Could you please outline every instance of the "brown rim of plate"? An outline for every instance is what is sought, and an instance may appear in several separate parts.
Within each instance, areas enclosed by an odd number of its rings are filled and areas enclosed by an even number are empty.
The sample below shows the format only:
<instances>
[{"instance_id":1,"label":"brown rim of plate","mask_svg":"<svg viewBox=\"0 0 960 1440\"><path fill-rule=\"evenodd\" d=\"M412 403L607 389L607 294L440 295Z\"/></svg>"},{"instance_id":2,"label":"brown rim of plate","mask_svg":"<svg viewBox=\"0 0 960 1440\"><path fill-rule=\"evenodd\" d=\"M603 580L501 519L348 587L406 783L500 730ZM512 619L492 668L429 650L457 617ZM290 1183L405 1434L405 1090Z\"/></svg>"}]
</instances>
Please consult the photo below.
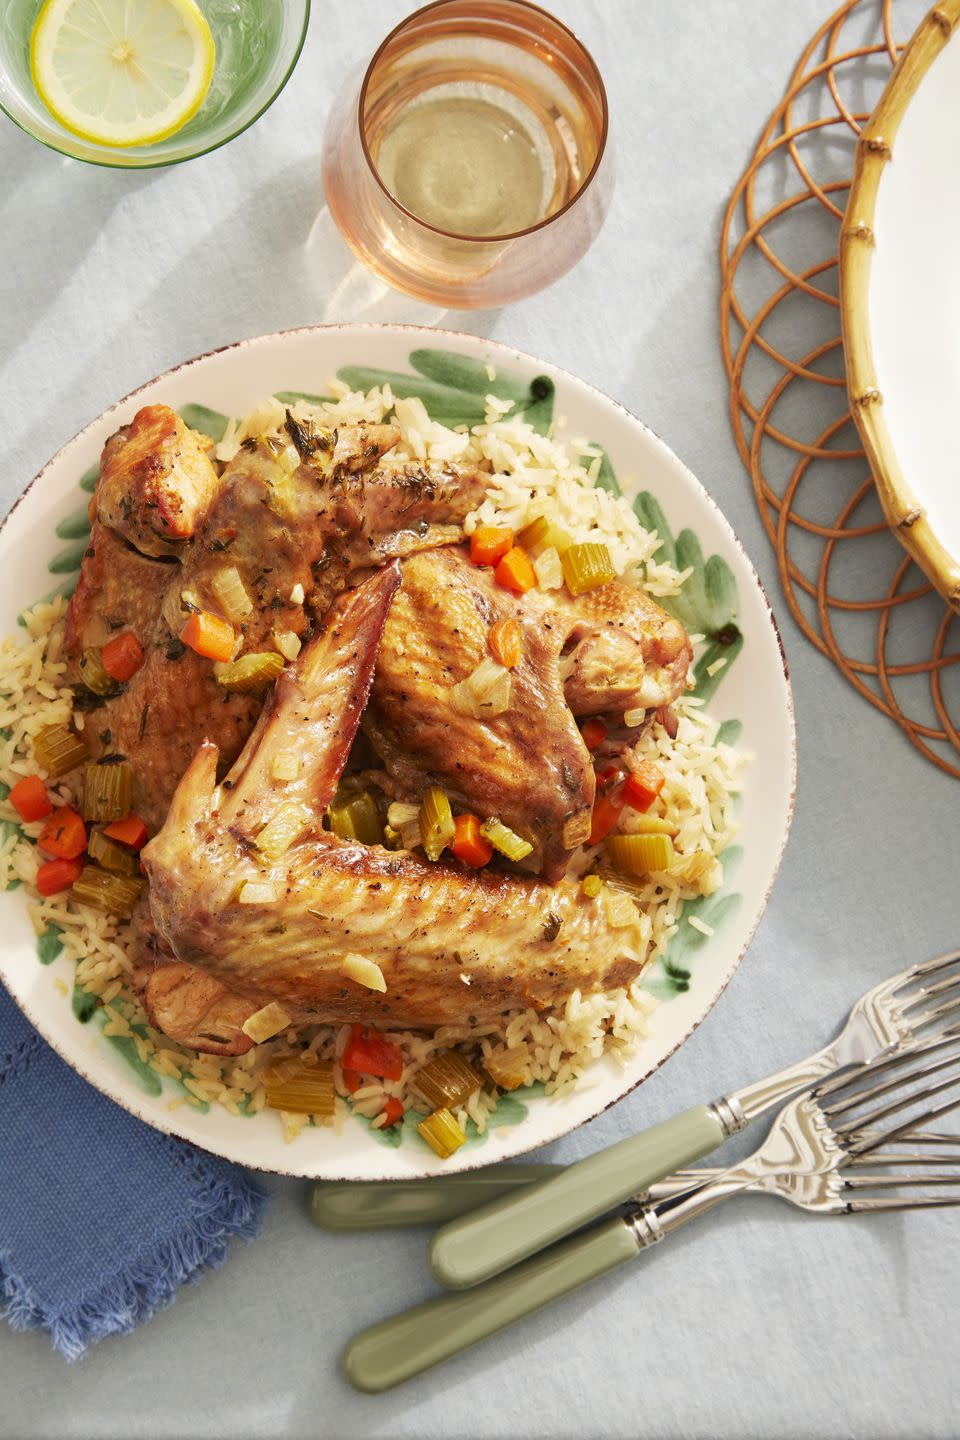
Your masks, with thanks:
<instances>
[{"instance_id":1,"label":"brown rim of plate","mask_svg":"<svg viewBox=\"0 0 960 1440\"><path fill-rule=\"evenodd\" d=\"M895 138L910 103L934 61L946 47L960 22L960 0L943 0L926 15L899 60L877 106L857 143L854 174L840 238L840 308L850 409L866 453L885 518L898 540L948 603L960 612L960 559L951 555L935 532L901 468L886 421L882 391L876 371L868 317L868 301L873 252L877 243L875 228L876 204L884 168L892 157Z\"/></svg>"},{"instance_id":2,"label":"brown rim of plate","mask_svg":"<svg viewBox=\"0 0 960 1440\"><path fill-rule=\"evenodd\" d=\"M787 807L773 869L754 920L706 1009L659 1059L591 1115L501 1155L502 1159L516 1158L559 1139L597 1118L636 1090L685 1044L718 1002L746 954L764 914L778 875L794 817L797 785L797 753L795 711L788 665L780 632L766 590L734 529L705 487L656 432L620 402L564 368L505 343L453 330L407 324L368 322L343 322L295 327L221 345L172 366L133 389L72 436L33 477L0 522L0 533L23 499L74 443L80 440L103 419L118 412L158 382L226 351L241 350L287 336L353 330L445 337L483 347L489 347L563 377L615 409L652 438L658 447L688 476L699 495L720 522L754 582L773 633L782 671L790 743ZM353 1173L333 1174L262 1163L235 1150L211 1150L193 1134L183 1132L173 1120L156 1118L139 1107L133 1093L89 1075L86 1069L61 1052L29 1005L11 993L11 997L52 1049L81 1076L118 1105L162 1133L255 1171L300 1179L348 1182L369 1181L370 1177ZM403 1180L428 1179L485 1168L492 1163L481 1151L454 1169L404 1171ZM381 1183L389 1183L397 1177L387 1177Z\"/></svg>"}]
</instances>

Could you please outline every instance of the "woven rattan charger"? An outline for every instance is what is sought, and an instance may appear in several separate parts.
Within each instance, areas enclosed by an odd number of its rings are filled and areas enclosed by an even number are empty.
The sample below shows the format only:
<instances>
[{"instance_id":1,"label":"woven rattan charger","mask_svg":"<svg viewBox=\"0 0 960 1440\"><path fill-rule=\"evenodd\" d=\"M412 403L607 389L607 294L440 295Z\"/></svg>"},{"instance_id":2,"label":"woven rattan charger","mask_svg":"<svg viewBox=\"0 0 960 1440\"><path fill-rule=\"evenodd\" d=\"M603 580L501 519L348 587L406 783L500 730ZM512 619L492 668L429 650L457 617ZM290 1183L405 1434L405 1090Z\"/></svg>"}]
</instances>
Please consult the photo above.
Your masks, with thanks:
<instances>
[{"instance_id":1,"label":"woven rattan charger","mask_svg":"<svg viewBox=\"0 0 960 1440\"><path fill-rule=\"evenodd\" d=\"M838 249L858 141L903 46L928 7L908 0L847 0L812 36L726 209L721 242L721 332L734 436L775 554L787 602L801 630L871 704L892 719L923 755L947 773L960 779L960 684L959 617L945 605L887 527L847 403L837 290Z\"/></svg>"}]
</instances>

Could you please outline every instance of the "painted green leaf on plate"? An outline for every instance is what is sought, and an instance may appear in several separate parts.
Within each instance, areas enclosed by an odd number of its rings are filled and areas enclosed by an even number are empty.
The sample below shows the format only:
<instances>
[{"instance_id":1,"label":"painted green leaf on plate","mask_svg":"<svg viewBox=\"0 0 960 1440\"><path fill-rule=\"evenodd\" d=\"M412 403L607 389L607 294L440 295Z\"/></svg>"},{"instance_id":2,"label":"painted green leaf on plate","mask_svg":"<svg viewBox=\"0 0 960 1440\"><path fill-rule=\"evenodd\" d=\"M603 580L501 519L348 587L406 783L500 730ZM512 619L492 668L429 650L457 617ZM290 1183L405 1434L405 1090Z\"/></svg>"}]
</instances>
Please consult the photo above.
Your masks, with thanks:
<instances>
[{"instance_id":1,"label":"painted green leaf on plate","mask_svg":"<svg viewBox=\"0 0 960 1440\"><path fill-rule=\"evenodd\" d=\"M217 443L221 440L225 432L229 419L225 414L200 404L190 403L181 407L178 412L186 425L190 428L208 436Z\"/></svg>"}]
</instances>

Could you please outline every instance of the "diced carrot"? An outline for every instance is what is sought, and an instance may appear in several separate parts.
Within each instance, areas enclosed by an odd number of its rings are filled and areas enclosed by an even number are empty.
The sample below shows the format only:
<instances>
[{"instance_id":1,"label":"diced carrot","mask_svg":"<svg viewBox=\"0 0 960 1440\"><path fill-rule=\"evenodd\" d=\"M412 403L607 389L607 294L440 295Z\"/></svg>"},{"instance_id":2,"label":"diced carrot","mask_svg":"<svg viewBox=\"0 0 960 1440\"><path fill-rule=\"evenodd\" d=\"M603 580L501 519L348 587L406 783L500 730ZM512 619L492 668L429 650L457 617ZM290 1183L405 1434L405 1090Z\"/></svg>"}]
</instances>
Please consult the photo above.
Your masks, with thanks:
<instances>
[{"instance_id":1,"label":"diced carrot","mask_svg":"<svg viewBox=\"0 0 960 1440\"><path fill-rule=\"evenodd\" d=\"M400 1079L404 1068L402 1051L376 1032L358 1024L354 1024L346 1047L341 1057L341 1066L359 1073L394 1080Z\"/></svg>"},{"instance_id":2,"label":"diced carrot","mask_svg":"<svg viewBox=\"0 0 960 1440\"><path fill-rule=\"evenodd\" d=\"M404 1107L401 1101L394 1097L389 1097L386 1103L384 1112L387 1118L382 1128L390 1128L403 1118L404 1112Z\"/></svg>"},{"instance_id":3,"label":"diced carrot","mask_svg":"<svg viewBox=\"0 0 960 1440\"><path fill-rule=\"evenodd\" d=\"M589 838L589 844L594 845L600 843L610 832L618 821L623 804L618 795L602 795L596 800L593 811L591 832Z\"/></svg>"},{"instance_id":4,"label":"diced carrot","mask_svg":"<svg viewBox=\"0 0 960 1440\"><path fill-rule=\"evenodd\" d=\"M581 734L587 748L592 751L598 748L606 737L607 727L601 719L594 717L586 720L581 727Z\"/></svg>"},{"instance_id":5,"label":"diced carrot","mask_svg":"<svg viewBox=\"0 0 960 1440\"><path fill-rule=\"evenodd\" d=\"M514 543L514 533L509 527L478 526L471 537L471 558L474 564L492 566L497 564L510 550Z\"/></svg>"},{"instance_id":6,"label":"diced carrot","mask_svg":"<svg viewBox=\"0 0 960 1440\"><path fill-rule=\"evenodd\" d=\"M625 803L641 813L647 811L659 794L665 782L665 775L657 766L648 761L641 761L628 776L620 793Z\"/></svg>"},{"instance_id":7,"label":"diced carrot","mask_svg":"<svg viewBox=\"0 0 960 1440\"><path fill-rule=\"evenodd\" d=\"M517 621L511 618L507 618L492 626L488 635L488 643L491 653L500 664L509 669L514 668L521 660L523 651L521 630Z\"/></svg>"},{"instance_id":8,"label":"diced carrot","mask_svg":"<svg viewBox=\"0 0 960 1440\"><path fill-rule=\"evenodd\" d=\"M106 826L104 832L108 837L138 851L146 841L148 834L147 827L140 817L131 812L125 818L112 822Z\"/></svg>"},{"instance_id":9,"label":"diced carrot","mask_svg":"<svg viewBox=\"0 0 960 1440\"><path fill-rule=\"evenodd\" d=\"M48 818L41 831L37 842L40 849L45 853L59 859L73 860L81 856L87 845L87 836L86 827L81 816L70 807L60 807Z\"/></svg>"},{"instance_id":10,"label":"diced carrot","mask_svg":"<svg viewBox=\"0 0 960 1440\"><path fill-rule=\"evenodd\" d=\"M29 822L44 818L52 813L53 806L44 783L38 775L31 775L20 780L11 788L8 798L24 822Z\"/></svg>"},{"instance_id":11,"label":"diced carrot","mask_svg":"<svg viewBox=\"0 0 960 1440\"><path fill-rule=\"evenodd\" d=\"M463 814L455 817L455 834L450 848L455 856L465 864L477 869L488 863L492 856L493 850L491 845L480 833L481 822L478 817L472 814Z\"/></svg>"},{"instance_id":12,"label":"diced carrot","mask_svg":"<svg viewBox=\"0 0 960 1440\"><path fill-rule=\"evenodd\" d=\"M536 586L537 581L535 572L526 552L522 547L514 545L501 559L494 573L496 581L515 594L522 594Z\"/></svg>"},{"instance_id":13,"label":"diced carrot","mask_svg":"<svg viewBox=\"0 0 960 1440\"><path fill-rule=\"evenodd\" d=\"M142 666L144 659L144 652L137 636L131 631L124 631L106 642L101 652L101 662L106 673L114 680L122 683L128 681Z\"/></svg>"},{"instance_id":14,"label":"diced carrot","mask_svg":"<svg viewBox=\"0 0 960 1440\"><path fill-rule=\"evenodd\" d=\"M342 1067L343 1078L346 1089L351 1094L355 1093L361 1084L361 1077L358 1072Z\"/></svg>"},{"instance_id":15,"label":"diced carrot","mask_svg":"<svg viewBox=\"0 0 960 1440\"><path fill-rule=\"evenodd\" d=\"M179 637L183 643L200 655L215 661L225 662L231 660L235 641L235 633L231 624L227 621L209 612L201 611L192 612Z\"/></svg>"},{"instance_id":16,"label":"diced carrot","mask_svg":"<svg viewBox=\"0 0 960 1440\"><path fill-rule=\"evenodd\" d=\"M39 867L36 878L36 886L41 895L48 897L70 888L81 876L84 864L78 859L54 859L44 863Z\"/></svg>"}]
</instances>

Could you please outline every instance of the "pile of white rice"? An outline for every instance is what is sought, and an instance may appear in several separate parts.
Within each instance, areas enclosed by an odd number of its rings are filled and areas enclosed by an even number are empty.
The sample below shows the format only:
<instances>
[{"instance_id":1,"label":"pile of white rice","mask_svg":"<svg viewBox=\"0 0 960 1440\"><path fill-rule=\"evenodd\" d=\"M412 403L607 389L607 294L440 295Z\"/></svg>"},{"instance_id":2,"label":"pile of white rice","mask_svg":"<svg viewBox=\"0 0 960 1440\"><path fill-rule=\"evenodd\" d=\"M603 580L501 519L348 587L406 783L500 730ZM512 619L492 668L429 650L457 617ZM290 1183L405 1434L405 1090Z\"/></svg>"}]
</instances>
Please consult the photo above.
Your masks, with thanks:
<instances>
[{"instance_id":1,"label":"pile of white rice","mask_svg":"<svg viewBox=\"0 0 960 1440\"><path fill-rule=\"evenodd\" d=\"M235 1059L201 1055L184 1049L153 1029L130 986L129 927L63 894L43 900L32 887L40 857L34 842L41 823L21 825L8 801L2 801L0 818L15 822L0 845L0 889L19 879L28 889L30 916L39 937L51 925L61 931L65 954L76 962L76 983L97 998L105 1035L128 1037L142 1062L177 1085L168 1107L220 1104L235 1114L256 1113L265 1107L262 1071L275 1061L304 1052L334 1062L338 1130L353 1111L380 1127L390 1096L414 1110L429 1110L410 1085L413 1075L438 1051L458 1046L476 1063L507 1054L526 1085L538 1082L554 1097L591 1084L588 1070L602 1054L628 1065L643 1040L655 1002L636 981L626 989L585 996L574 990L561 1011L539 1014L529 1009L505 1015L499 1024L386 1034L405 1054L404 1074L397 1082L374 1080L348 1097L340 1062L351 1027L326 1025L284 1034ZM557 425L545 437L521 419L507 418L508 404L489 395L485 424L453 430L431 421L420 399L394 399L387 385L363 395L331 380L332 403L293 406L295 417L332 425L396 418L403 439L392 457L490 466L488 498L466 524L499 523L519 529L537 514L549 514L579 541L596 540L608 545L617 572L660 597L677 593L686 576L656 560L659 538L643 529L626 500L595 486L602 453ZM683 903L722 884L721 854L736 833L732 799L739 789L743 756L717 739L718 725L692 697L678 702L679 728L674 740L657 724L634 747L638 756L654 760L667 776L656 811L664 810L678 826L679 873L643 884L635 896L649 922L648 964L658 956L683 922ZM62 654L65 602L38 605L26 618L26 635L9 636L0 646L0 779L8 786L36 770L31 738L39 729L69 719L72 701ZM231 459L245 436L280 430L286 407L272 399L242 422L232 422L214 453L221 462ZM493 1088L478 1090L457 1117L485 1131L499 1096ZM278 1115L290 1140L308 1123L304 1116ZM58 800L76 802L68 783L50 787ZM637 824L634 811L625 810L623 830ZM585 869L593 855L585 851L577 868Z\"/></svg>"}]
</instances>

